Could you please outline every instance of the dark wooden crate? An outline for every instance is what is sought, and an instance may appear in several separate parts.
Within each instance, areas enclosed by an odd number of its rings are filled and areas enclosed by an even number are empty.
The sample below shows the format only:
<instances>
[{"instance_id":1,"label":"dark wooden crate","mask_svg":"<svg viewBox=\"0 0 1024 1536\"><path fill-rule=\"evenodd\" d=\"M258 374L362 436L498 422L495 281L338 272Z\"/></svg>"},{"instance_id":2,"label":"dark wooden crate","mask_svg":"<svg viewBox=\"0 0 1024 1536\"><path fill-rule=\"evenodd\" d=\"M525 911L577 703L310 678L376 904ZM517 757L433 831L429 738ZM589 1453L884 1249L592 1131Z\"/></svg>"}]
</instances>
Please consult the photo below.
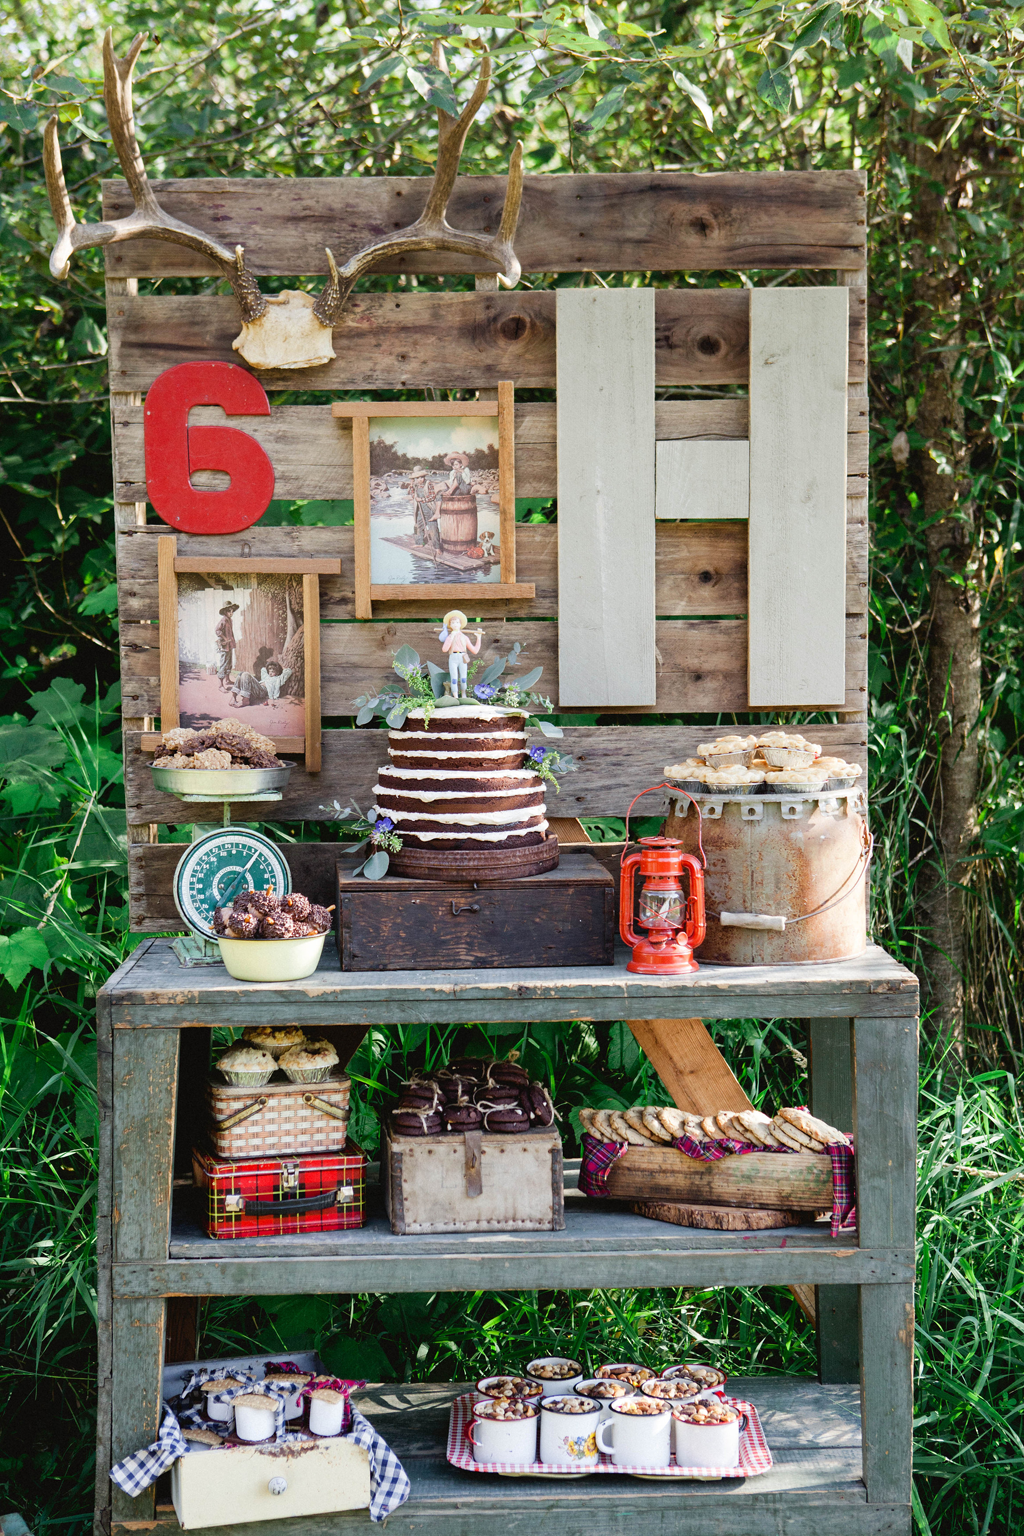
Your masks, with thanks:
<instances>
[{"instance_id":1,"label":"dark wooden crate","mask_svg":"<svg viewBox=\"0 0 1024 1536\"><path fill-rule=\"evenodd\" d=\"M419 970L595 965L613 965L617 921L614 879L590 854L576 853L553 871L503 884L477 887L389 876L375 882L351 875L359 861L341 860L337 872L338 940L342 971Z\"/></svg>"}]
</instances>

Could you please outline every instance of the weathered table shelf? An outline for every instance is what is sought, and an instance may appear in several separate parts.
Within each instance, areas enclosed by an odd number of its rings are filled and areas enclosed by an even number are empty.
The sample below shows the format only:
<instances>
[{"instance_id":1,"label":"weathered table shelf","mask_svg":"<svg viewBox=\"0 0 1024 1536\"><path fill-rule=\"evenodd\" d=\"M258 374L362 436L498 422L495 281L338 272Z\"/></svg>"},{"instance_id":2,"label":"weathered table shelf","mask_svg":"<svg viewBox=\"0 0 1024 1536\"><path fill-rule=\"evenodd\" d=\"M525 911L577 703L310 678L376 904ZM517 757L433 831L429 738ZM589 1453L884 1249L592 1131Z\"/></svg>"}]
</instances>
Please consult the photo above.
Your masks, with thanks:
<instances>
[{"instance_id":1,"label":"weathered table shelf","mask_svg":"<svg viewBox=\"0 0 1024 1536\"><path fill-rule=\"evenodd\" d=\"M841 1536L887 1536L905 1529L900 1510L889 1504L869 1504L863 1479L860 1415L856 1386L824 1386L803 1377L733 1378L728 1391L755 1403L773 1454L774 1468L761 1477L733 1481L666 1483L623 1477L562 1481L466 1473L450 1466L444 1458L450 1400L463 1388L441 1383L371 1386L355 1399L398 1452L413 1484L411 1500L388 1519L389 1529L441 1536L473 1536L484 1530L541 1531L547 1536L616 1536L635 1526L649 1536L717 1536L721 1533L768 1536L826 1529ZM349 1536L368 1527L364 1512L281 1522L248 1530L280 1536ZM173 1513L158 1507L156 1530L178 1529Z\"/></svg>"}]
</instances>

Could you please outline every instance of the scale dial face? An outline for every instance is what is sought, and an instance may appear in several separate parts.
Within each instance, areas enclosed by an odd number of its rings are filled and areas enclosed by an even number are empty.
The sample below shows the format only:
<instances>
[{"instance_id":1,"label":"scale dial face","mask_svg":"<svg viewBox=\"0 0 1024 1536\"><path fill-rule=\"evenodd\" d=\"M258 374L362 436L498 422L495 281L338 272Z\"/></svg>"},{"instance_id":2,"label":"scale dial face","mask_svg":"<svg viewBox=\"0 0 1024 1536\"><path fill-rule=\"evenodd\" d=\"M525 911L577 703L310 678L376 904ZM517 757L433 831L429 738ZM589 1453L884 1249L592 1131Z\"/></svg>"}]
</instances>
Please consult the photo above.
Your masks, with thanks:
<instances>
[{"instance_id":1,"label":"scale dial face","mask_svg":"<svg viewBox=\"0 0 1024 1536\"><path fill-rule=\"evenodd\" d=\"M214 938L213 918L217 907L230 905L235 896L245 890L270 888L280 898L291 891L290 869L279 849L262 834L243 828L226 827L212 831L188 846L177 866L174 878L174 898L179 914L192 929L206 938Z\"/></svg>"}]
</instances>

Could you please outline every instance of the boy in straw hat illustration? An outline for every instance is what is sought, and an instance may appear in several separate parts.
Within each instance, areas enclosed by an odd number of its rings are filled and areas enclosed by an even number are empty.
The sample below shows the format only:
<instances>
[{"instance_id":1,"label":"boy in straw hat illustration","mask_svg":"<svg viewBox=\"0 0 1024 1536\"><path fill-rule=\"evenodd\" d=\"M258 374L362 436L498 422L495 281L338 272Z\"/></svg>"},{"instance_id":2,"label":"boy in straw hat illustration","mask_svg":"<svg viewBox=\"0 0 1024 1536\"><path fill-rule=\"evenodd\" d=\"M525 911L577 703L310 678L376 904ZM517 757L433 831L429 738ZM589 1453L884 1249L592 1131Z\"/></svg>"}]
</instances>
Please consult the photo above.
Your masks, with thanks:
<instances>
[{"instance_id":1,"label":"boy in straw hat illustration","mask_svg":"<svg viewBox=\"0 0 1024 1536\"><path fill-rule=\"evenodd\" d=\"M482 643L482 629L476 629L476 644L463 632L468 622L464 612L453 610L445 615L439 637L442 641L442 650L449 656L449 672L453 697L467 699L467 652L478 656Z\"/></svg>"},{"instance_id":2,"label":"boy in straw hat illustration","mask_svg":"<svg viewBox=\"0 0 1024 1536\"><path fill-rule=\"evenodd\" d=\"M219 691L227 693L232 691L230 687L230 674L236 642L232 624L232 615L239 610L239 605L230 602L220 608L218 621L215 627L215 644L217 656L216 674L218 678Z\"/></svg>"}]
</instances>

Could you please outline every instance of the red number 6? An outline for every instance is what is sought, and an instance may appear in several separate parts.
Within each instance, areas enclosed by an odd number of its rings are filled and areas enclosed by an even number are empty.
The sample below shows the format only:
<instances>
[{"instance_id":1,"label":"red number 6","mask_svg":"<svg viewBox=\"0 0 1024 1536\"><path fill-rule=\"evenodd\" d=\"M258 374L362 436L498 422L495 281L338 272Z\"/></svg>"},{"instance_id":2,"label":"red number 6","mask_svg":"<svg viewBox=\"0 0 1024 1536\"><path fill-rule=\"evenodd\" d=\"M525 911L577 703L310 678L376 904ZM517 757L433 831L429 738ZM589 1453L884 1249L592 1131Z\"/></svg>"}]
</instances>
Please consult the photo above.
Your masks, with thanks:
<instances>
[{"instance_id":1,"label":"red number 6","mask_svg":"<svg viewBox=\"0 0 1024 1536\"><path fill-rule=\"evenodd\" d=\"M149 500L161 518L172 527L189 533L224 534L242 531L259 520L273 496L275 479L273 467L263 448L249 434L227 426L188 426L190 408L208 403L221 406L230 415L271 415L269 399L258 381L239 366L219 361L182 363L165 371L155 380L146 397L144 419L146 477ZM232 482L226 490L194 489L189 478L197 470L227 471Z\"/></svg>"}]
</instances>

